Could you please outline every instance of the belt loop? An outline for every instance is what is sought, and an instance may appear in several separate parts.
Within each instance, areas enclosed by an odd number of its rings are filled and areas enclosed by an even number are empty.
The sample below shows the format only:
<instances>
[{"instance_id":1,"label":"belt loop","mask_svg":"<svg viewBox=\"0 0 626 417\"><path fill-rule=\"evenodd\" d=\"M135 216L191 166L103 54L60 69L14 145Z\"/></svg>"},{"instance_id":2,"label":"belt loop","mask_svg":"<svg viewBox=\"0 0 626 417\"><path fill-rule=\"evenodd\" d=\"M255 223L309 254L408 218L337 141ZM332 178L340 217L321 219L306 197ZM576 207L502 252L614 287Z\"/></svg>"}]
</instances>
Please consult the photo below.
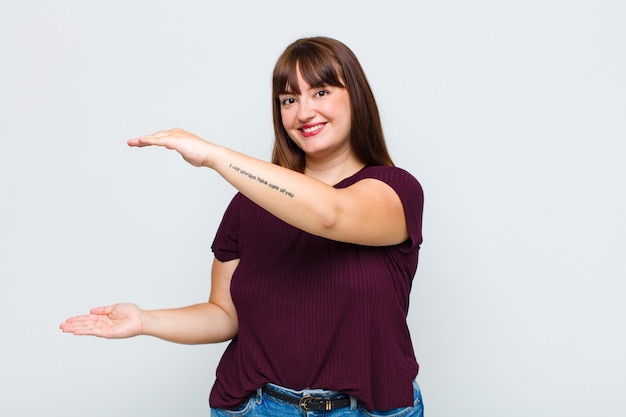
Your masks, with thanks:
<instances>
[{"instance_id":1,"label":"belt loop","mask_svg":"<svg viewBox=\"0 0 626 417\"><path fill-rule=\"evenodd\" d=\"M358 406L357 399L354 397L350 396L350 410L352 411L356 410Z\"/></svg>"},{"instance_id":2,"label":"belt loop","mask_svg":"<svg viewBox=\"0 0 626 417\"><path fill-rule=\"evenodd\" d=\"M255 399L257 404L261 404L263 397L262 387L261 387L257 389L256 395L256 399Z\"/></svg>"}]
</instances>

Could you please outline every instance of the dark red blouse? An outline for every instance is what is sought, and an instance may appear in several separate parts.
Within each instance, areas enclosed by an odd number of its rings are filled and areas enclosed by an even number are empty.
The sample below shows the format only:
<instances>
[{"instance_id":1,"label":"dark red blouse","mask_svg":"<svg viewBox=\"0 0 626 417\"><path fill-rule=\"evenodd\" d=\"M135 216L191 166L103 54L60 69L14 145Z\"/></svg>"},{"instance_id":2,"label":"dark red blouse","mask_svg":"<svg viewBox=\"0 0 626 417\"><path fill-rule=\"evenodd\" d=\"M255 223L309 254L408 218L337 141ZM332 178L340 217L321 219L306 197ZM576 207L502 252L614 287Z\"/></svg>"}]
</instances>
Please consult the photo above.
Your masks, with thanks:
<instances>
[{"instance_id":1,"label":"dark red blouse","mask_svg":"<svg viewBox=\"0 0 626 417\"><path fill-rule=\"evenodd\" d=\"M216 258L223 261L239 258L240 262L232 277L231 294L238 313L239 327L238 335L228 346L217 369L217 378L210 396L210 407L233 409L267 382L295 389L314 388L337 390L357 398L366 409L388 410L413 404L412 381L419 371L406 322L411 285L417 267L421 233L423 194L421 186L413 176L400 168L384 166L369 166L334 186L341 189L365 178L375 178L391 186L402 200L410 238L402 244L384 247L371 247L334 241L309 234L287 224L264 210L240 193L234 197L225 213L212 246Z\"/></svg>"}]
</instances>

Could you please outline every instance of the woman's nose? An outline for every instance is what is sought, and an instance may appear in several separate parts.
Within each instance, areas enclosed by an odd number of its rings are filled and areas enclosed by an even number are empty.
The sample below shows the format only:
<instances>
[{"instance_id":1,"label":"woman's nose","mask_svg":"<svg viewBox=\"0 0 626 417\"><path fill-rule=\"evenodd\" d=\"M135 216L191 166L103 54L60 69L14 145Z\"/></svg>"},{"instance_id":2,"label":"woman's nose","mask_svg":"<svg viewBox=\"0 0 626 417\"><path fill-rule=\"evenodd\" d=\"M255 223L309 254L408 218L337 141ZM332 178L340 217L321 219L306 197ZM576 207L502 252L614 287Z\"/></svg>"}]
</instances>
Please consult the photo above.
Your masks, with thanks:
<instances>
[{"instance_id":1,"label":"woman's nose","mask_svg":"<svg viewBox=\"0 0 626 417\"><path fill-rule=\"evenodd\" d=\"M299 104L297 117L302 121L309 120L314 117L315 113L315 109L314 104L309 100L304 98L299 101Z\"/></svg>"}]
</instances>

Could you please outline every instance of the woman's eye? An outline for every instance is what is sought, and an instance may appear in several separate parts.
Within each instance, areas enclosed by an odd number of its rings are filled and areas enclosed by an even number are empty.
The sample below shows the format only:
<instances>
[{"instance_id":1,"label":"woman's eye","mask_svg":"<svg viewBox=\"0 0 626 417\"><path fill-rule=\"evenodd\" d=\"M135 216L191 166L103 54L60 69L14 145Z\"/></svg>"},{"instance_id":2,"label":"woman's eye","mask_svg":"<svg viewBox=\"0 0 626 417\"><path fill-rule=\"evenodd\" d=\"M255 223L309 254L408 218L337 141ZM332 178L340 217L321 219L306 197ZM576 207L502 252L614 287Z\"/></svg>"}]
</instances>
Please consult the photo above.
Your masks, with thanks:
<instances>
[{"instance_id":1,"label":"woman's eye","mask_svg":"<svg viewBox=\"0 0 626 417\"><path fill-rule=\"evenodd\" d=\"M319 97L322 97L328 94L329 92L326 90L321 90L317 92L317 96Z\"/></svg>"},{"instance_id":2,"label":"woman's eye","mask_svg":"<svg viewBox=\"0 0 626 417\"><path fill-rule=\"evenodd\" d=\"M284 106L286 106L294 103L295 101L296 100L292 97L286 97L281 100L281 104Z\"/></svg>"}]
</instances>

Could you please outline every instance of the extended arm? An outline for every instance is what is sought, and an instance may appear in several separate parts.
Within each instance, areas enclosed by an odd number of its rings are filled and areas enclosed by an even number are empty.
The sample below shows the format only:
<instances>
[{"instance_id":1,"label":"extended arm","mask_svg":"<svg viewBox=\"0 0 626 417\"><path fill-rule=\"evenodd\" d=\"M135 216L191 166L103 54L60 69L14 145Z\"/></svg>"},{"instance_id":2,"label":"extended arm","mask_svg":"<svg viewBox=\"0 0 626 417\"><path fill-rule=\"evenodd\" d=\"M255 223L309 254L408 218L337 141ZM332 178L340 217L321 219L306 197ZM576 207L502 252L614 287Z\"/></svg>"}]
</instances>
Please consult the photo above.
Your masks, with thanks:
<instances>
[{"instance_id":1,"label":"extended arm","mask_svg":"<svg viewBox=\"0 0 626 417\"><path fill-rule=\"evenodd\" d=\"M211 143L180 129L172 129L128 141L129 146L143 146L156 145L175 150L194 166L205 166L213 169L236 188L253 201L287 223L312 234L339 241L375 246L391 245L403 242L408 236L404 212L399 197L386 183L373 179L364 179L347 188L339 189L302 174L237 152Z\"/></svg>"},{"instance_id":2,"label":"extended arm","mask_svg":"<svg viewBox=\"0 0 626 417\"><path fill-rule=\"evenodd\" d=\"M231 339L236 336L238 328L237 315L230 294L230 281L239 260L223 262L214 260L212 271L212 279L211 294L208 302L175 309L151 310L143 310L133 304L126 303L92 309L88 315L72 317L60 326L63 331L79 335L91 335L108 338L125 338L140 335L149 335L173 342L187 344L216 343Z\"/></svg>"}]
</instances>

